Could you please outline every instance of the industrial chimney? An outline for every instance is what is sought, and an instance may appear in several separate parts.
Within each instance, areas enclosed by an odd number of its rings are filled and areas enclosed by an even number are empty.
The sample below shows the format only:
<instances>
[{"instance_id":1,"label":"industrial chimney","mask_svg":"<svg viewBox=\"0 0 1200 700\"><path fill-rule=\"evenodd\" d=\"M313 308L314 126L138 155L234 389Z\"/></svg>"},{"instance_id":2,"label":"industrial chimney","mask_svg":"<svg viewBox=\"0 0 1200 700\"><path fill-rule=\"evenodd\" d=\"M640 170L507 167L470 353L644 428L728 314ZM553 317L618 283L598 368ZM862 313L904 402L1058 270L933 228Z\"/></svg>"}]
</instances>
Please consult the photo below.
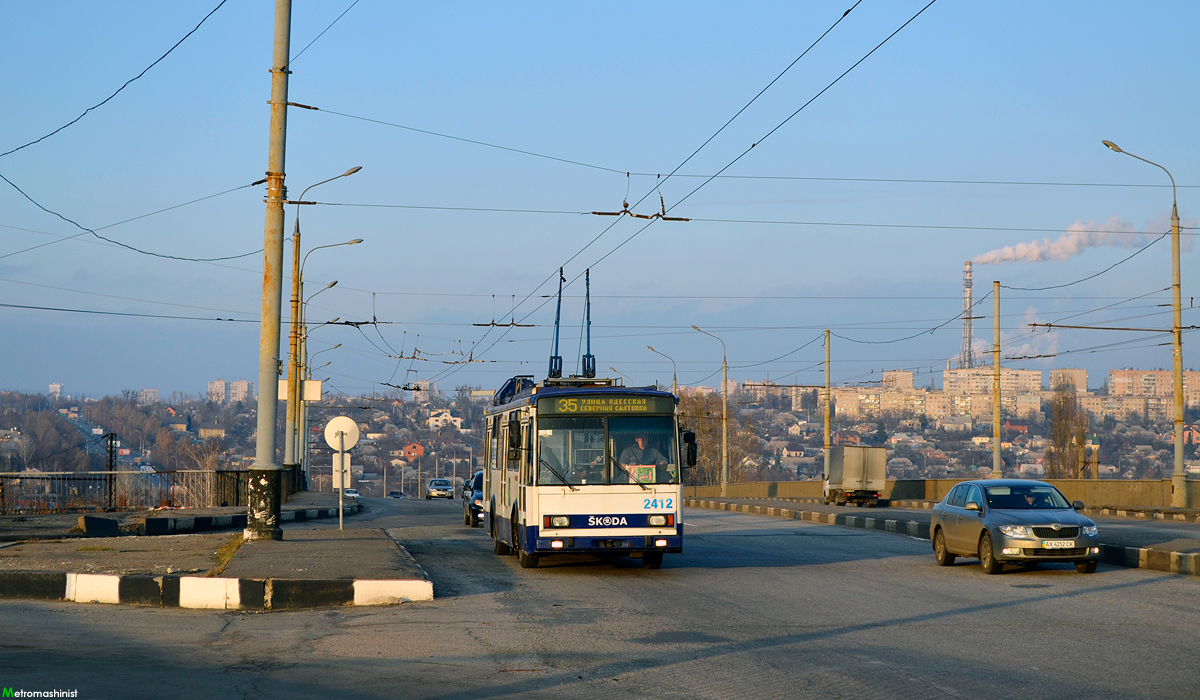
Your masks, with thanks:
<instances>
[{"instance_id":1,"label":"industrial chimney","mask_svg":"<svg viewBox=\"0 0 1200 700\"><path fill-rule=\"evenodd\" d=\"M958 364L961 369L975 368L975 359L973 349L973 319L972 315L973 299L973 279L972 264L969 260L964 263L963 286L962 342Z\"/></svg>"}]
</instances>

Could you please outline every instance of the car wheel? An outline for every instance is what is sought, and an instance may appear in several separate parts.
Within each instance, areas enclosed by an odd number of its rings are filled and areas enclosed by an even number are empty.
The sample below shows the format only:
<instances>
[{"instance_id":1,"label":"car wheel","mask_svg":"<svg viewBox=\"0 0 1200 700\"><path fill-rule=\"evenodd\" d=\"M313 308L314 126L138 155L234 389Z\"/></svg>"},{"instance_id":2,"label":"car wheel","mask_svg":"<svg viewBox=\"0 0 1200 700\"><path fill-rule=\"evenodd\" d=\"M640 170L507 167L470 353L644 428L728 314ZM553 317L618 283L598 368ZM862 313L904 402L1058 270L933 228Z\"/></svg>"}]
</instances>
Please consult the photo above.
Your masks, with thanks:
<instances>
[{"instance_id":1,"label":"car wheel","mask_svg":"<svg viewBox=\"0 0 1200 700\"><path fill-rule=\"evenodd\" d=\"M469 508L464 508L464 525L470 526L473 524L471 519L470 514Z\"/></svg>"},{"instance_id":2,"label":"car wheel","mask_svg":"<svg viewBox=\"0 0 1200 700\"><path fill-rule=\"evenodd\" d=\"M985 574L992 575L1000 573L1003 569L1003 564L996 560L993 549L992 541L989 534L985 532L980 539L978 550L978 556L981 567Z\"/></svg>"},{"instance_id":3,"label":"car wheel","mask_svg":"<svg viewBox=\"0 0 1200 700\"><path fill-rule=\"evenodd\" d=\"M651 569L655 570L661 568L663 560L663 552L645 552L642 557L643 567L647 569Z\"/></svg>"},{"instance_id":4,"label":"car wheel","mask_svg":"<svg viewBox=\"0 0 1200 700\"><path fill-rule=\"evenodd\" d=\"M518 558L520 566L527 569L537 567L539 563L539 557L535 554L530 554L522 550L518 551Z\"/></svg>"},{"instance_id":5,"label":"car wheel","mask_svg":"<svg viewBox=\"0 0 1200 700\"><path fill-rule=\"evenodd\" d=\"M431 500L431 496L427 494L425 498L427 499L425 500Z\"/></svg>"},{"instance_id":6,"label":"car wheel","mask_svg":"<svg viewBox=\"0 0 1200 700\"><path fill-rule=\"evenodd\" d=\"M954 554L949 552L945 544L944 531L940 529L935 534L933 545L936 561L938 566L949 566L953 564L956 558Z\"/></svg>"},{"instance_id":7,"label":"car wheel","mask_svg":"<svg viewBox=\"0 0 1200 700\"><path fill-rule=\"evenodd\" d=\"M1098 564L1098 560L1091 560L1089 561L1076 562L1075 567L1078 573L1085 574L1091 574L1096 571Z\"/></svg>"}]
</instances>

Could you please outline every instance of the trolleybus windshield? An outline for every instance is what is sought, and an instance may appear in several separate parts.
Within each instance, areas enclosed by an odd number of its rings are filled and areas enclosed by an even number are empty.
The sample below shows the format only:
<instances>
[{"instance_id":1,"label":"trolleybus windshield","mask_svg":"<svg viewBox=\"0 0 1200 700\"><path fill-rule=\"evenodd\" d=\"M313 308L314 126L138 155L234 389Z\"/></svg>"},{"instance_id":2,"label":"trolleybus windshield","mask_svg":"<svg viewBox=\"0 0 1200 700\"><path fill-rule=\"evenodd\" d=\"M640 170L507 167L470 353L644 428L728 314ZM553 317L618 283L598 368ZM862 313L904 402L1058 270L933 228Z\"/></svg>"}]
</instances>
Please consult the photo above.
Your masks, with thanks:
<instances>
[{"instance_id":1,"label":"trolleybus windshield","mask_svg":"<svg viewBox=\"0 0 1200 700\"><path fill-rule=\"evenodd\" d=\"M666 416L591 416L587 417L540 417L538 423L538 485L670 484L678 483L679 475L673 418Z\"/></svg>"}]
</instances>

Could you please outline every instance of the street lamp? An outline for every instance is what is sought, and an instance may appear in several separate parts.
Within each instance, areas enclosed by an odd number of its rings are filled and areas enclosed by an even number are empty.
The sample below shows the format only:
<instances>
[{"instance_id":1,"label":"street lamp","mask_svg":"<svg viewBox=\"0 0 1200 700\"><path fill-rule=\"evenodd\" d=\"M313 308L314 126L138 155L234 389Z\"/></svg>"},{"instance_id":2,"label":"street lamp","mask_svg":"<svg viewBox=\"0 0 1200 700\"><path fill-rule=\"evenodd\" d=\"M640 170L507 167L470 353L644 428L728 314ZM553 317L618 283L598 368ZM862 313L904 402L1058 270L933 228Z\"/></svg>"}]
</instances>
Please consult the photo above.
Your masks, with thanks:
<instances>
[{"instance_id":1,"label":"street lamp","mask_svg":"<svg viewBox=\"0 0 1200 700\"><path fill-rule=\"evenodd\" d=\"M675 361L669 356L662 352L655 350L652 346L646 345L647 349L666 358L671 361L673 368L672 394L677 395L677 369Z\"/></svg>"},{"instance_id":2,"label":"street lamp","mask_svg":"<svg viewBox=\"0 0 1200 700\"><path fill-rule=\"evenodd\" d=\"M629 376L622 373L617 370L613 367L609 365L608 369L613 372L619 375L630 382L629 386L634 386L635 382Z\"/></svg>"},{"instance_id":3,"label":"street lamp","mask_svg":"<svg viewBox=\"0 0 1200 700\"><path fill-rule=\"evenodd\" d=\"M692 328L697 331L714 338L721 342L723 352L722 373L722 463L721 488L721 497L727 497L728 488L728 428L727 415L728 403L727 388L728 384L727 369L727 354L725 345L722 339L715 335L701 329L693 323Z\"/></svg>"},{"instance_id":4,"label":"street lamp","mask_svg":"<svg viewBox=\"0 0 1200 700\"><path fill-rule=\"evenodd\" d=\"M284 467L291 470L296 466L297 436L291 428L297 421L298 398L300 394L298 358L300 307L302 291L302 264L300 256L301 247L300 204L314 204L303 200L307 192L315 187L355 173L361 170L361 166L355 166L341 174L311 185L303 190L299 199L292 202L297 206L293 234L293 263L291 309L291 326L289 336L290 362L289 360L287 405L285 425L285 444Z\"/></svg>"},{"instance_id":5,"label":"street lamp","mask_svg":"<svg viewBox=\"0 0 1200 700\"><path fill-rule=\"evenodd\" d=\"M344 245L355 245L363 241L360 239L314 247L301 259L299 255L300 230L299 225L299 205L297 205L296 227L293 234L294 242L293 259L300 261L294 265L293 277L292 320L290 334L290 356L289 361L287 406L285 426L285 467L295 467L297 454L301 450L300 437L291 426L298 424L298 410L301 391L299 369L300 346L304 320L301 298L303 291L303 274L308 255L317 250ZM353 168L338 178L357 172L358 168ZM335 281L325 287L322 291L336 285Z\"/></svg>"},{"instance_id":6,"label":"street lamp","mask_svg":"<svg viewBox=\"0 0 1200 700\"><path fill-rule=\"evenodd\" d=\"M1171 221L1172 250L1173 336L1174 402L1175 406L1174 425L1174 471L1172 475L1172 506L1178 508L1188 507L1184 467L1183 425L1184 421L1183 371L1181 325L1180 227L1177 205L1176 186L1172 175L1164 166L1123 150L1111 141L1102 140L1103 144L1115 152L1124 154L1162 169L1171 180L1173 201Z\"/></svg>"}]
</instances>

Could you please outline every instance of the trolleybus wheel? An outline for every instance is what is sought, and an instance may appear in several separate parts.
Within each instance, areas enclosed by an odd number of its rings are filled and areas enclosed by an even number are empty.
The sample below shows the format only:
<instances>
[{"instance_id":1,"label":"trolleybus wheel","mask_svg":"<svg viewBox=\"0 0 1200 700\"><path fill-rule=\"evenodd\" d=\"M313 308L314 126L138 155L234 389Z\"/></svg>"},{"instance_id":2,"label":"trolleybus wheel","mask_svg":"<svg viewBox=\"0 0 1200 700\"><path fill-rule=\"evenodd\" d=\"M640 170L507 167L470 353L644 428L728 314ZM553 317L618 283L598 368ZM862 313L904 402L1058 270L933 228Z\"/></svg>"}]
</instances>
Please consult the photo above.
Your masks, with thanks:
<instances>
[{"instance_id":1,"label":"trolleybus wheel","mask_svg":"<svg viewBox=\"0 0 1200 700\"><path fill-rule=\"evenodd\" d=\"M647 569L658 569L661 567L663 560L663 552L645 552L642 557L643 567Z\"/></svg>"},{"instance_id":2,"label":"trolleybus wheel","mask_svg":"<svg viewBox=\"0 0 1200 700\"><path fill-rule=\"evenodd\" d=\"M519 549L518 552L518 557L519 563L522 568L536 568L539 563L539 557L535 554L531 554Z\"/></svg>"}]
</instances>

